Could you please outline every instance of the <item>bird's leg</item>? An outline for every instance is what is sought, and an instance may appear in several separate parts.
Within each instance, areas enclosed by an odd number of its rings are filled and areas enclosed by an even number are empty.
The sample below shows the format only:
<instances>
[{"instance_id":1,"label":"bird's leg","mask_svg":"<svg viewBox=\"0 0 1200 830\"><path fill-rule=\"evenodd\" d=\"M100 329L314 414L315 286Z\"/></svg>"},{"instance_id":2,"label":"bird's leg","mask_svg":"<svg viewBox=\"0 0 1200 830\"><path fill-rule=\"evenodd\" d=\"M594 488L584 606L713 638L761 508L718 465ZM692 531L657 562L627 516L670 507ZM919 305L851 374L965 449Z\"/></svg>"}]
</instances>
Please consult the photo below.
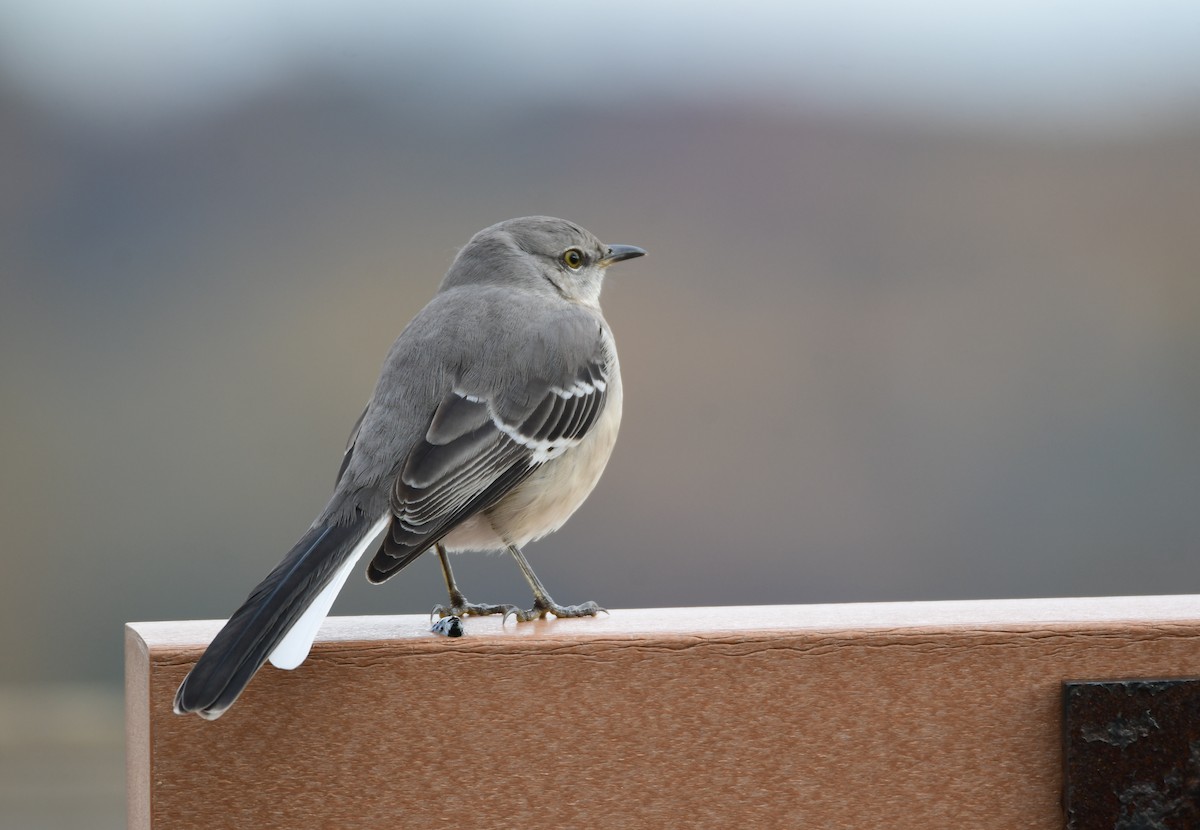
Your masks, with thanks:
<instances>
[{"instance_id":1,"label":"bird's leg","mask_svg":"<svg viewBox=\"0 0 1200 830\"><path fill-rule=\"evenodd\" d=\"M431 613L441 618L452 616L479 616L497 614L519 613L519 609L512 605L488 605L469 602L456 583L446 550L440 543L435 547L449 595L449 605L438 604Z\"/></svg>"},{"instance_id":2,"label":"bird's leg","mask_svg":"<svg viewBox=\"0 0 1200 830\"><path fill-rule=\"evenodd\" d=\"M504 614L514 613L519 622L545 618L548 613L558 618L591 616L607 611L591 600L579 605L561 606L552 599L545 587L534 572L520 549L514 545L508 545L507 549L512 554L534 594L534 606L527 610L514 609Z\"/></svg>"}]
</instances>

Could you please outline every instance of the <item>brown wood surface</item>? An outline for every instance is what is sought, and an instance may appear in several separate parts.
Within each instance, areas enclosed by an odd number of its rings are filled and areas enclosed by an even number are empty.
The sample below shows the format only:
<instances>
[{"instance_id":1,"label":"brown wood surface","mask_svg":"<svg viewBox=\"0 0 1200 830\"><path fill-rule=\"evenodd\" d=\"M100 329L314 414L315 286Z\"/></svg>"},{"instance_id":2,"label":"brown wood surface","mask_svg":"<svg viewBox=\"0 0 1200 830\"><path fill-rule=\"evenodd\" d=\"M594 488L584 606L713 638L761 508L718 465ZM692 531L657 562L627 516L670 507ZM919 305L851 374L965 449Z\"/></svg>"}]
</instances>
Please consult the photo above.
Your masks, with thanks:
<instances>
[{"instance_id":1,"label":"brown wood surface","mask_svg":"<svg viewBox=\"0 0 1200 830\"><path fill-rule=\"evenodd\" d=\"M1061 828L1060 684L1062 680L1179 676L1200 673L1200 596L634 610L618 610L603 618L501 625L498 619L468 619L460 640L431 635L424 616L330 618L307 662L292 673L264 667L232 709L215 723L170 712L174 691L220 622L134 623L127 628L127 718L130 827L176 830L234 828L646 827L899 828Z\"/></svg>"}]
</instances>

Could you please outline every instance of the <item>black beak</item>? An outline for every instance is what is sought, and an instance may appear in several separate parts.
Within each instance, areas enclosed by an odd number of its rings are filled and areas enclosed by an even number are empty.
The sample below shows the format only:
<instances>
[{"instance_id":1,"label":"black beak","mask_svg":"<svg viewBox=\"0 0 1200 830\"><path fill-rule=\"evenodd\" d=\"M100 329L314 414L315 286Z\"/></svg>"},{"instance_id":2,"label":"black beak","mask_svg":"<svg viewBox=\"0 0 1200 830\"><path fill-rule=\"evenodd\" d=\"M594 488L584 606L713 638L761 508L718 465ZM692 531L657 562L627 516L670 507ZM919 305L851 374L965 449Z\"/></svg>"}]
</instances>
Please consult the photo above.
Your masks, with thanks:
<instances>
[{"instance_id":1,"label":"black beak","mask_svg":"<svg viewBox=\"0 0 1200 830\"><path fill-rule=\"evenodd\" d=\"M642 256L648 253L643 249L635 246L627 245L610 245L605 256L599 260L599 264L605 267L617 262Z\"/></svg>"}]
</instances>

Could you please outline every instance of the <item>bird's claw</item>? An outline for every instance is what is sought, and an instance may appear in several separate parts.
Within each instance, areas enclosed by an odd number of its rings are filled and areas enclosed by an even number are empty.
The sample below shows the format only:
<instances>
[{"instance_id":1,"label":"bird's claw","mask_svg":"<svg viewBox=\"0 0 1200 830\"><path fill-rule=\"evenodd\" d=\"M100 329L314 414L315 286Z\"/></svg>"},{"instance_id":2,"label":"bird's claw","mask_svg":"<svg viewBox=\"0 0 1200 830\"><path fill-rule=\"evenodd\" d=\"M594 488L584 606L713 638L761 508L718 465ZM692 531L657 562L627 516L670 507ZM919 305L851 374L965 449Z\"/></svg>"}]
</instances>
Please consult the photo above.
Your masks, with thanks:
<instances>
[{"instance_id":1,"label":"bird's claw","mask_svg":"<svg viewBox=\"0 0 1200 830\"><path fill-rule=\"evenodd\" d=\"M518 622L524 622L543 619L550 615L560 618L590 617L609 612L592 600L578 605L566 606L559 605L551 599L547 598L545 600L537 599L532 608L525 610L509 606L510 610L505 613L504 623L510 615L515 616Z\"/></svg>"},{"instance_id":2,"label":"bird's claw","mask_svg":"<svg viewBox=\"0 0 1200 830\"><path fill-rule=\"evenodd\" d=\"M454 599L450 605L438 604L431 610L431 619L435 616L439 618L475 616L483 616L499 614L507 615L518 610L513 604L485 604L468 602L462 597Z\"/></svg>"}]
</instances>

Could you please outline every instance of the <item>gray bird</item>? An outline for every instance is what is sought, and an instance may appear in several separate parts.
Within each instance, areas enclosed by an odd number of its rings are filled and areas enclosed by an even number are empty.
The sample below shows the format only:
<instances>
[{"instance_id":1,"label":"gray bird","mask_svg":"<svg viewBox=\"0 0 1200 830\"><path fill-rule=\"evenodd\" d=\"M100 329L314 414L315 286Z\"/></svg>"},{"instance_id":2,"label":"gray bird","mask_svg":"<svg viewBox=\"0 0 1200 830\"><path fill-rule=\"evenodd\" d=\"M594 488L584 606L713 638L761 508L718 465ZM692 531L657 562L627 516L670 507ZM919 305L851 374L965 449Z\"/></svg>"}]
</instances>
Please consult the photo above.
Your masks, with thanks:
<instances>
[{"instance_id":1,"label":"gray bird","mask_svg":"<svg viewBox=\"0 0 1200 830\"><path fill-rule=\"evenodd\" d=\"M366 570L371 583L384 582L429 549L437 551L450 601L434 609L438 615L515 614L517 619L591 616L602 610L593 602L564 607L553 600L521 552L521 547L561 527L594 488L611 454L621 418L622 389L615 343L598 303L606 268L646 252L629 245L605 245L585 229L558 218L528 217L505 221L478 232L456 256L434 298L403 330L388 353L372 396L351 434L332 497L306 533L225 624L178 689L173 710L214 720L229 708L266 660L281 668L295 668L305 659L321 622L357 561L368 551L376 550ZM509 550L530 586L535 599L531 609L470 603L456 585L446 552Z\"/></svg>"}]
</instances>

